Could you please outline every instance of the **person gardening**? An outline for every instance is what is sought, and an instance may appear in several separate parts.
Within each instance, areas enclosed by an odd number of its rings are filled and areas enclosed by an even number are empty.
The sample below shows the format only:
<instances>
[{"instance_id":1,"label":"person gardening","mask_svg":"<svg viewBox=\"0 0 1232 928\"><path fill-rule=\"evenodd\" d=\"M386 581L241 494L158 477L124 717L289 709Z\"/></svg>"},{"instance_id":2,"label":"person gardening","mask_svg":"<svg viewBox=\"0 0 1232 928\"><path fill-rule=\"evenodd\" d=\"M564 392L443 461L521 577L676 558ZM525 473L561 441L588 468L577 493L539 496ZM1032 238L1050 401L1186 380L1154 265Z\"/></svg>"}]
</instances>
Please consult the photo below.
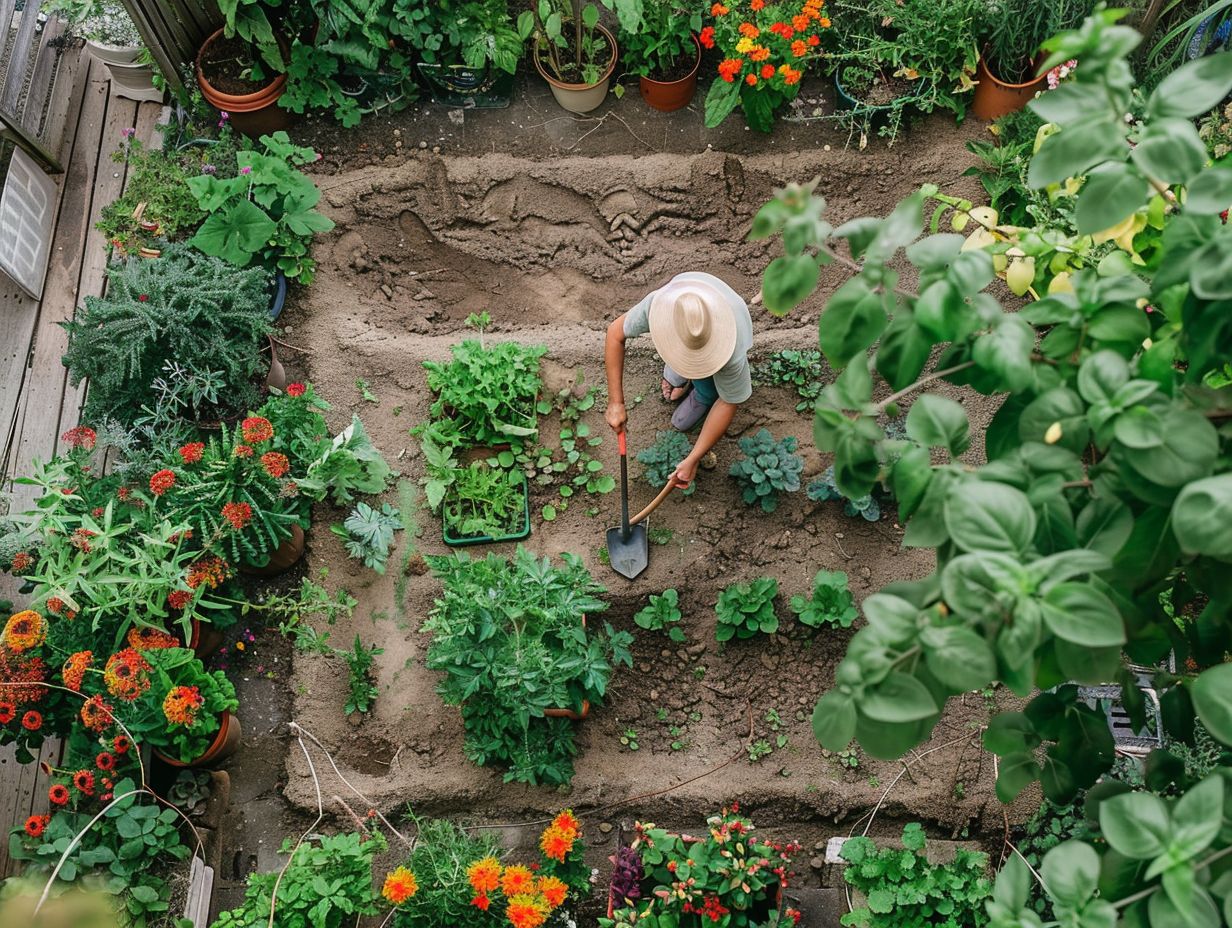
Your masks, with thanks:
<instances>
[{"instance_id":1,"label":"person gardening","mask_svg":"<svg viewBox=\"0 0 1232 928\"><path fill-rule=\"evenodd\" d=\"M671 479L677 487L687 487L695 478L697 469L729 427L739 406L751 397L752 384L748 353L752 343L752 321L746 302L720 278L704 272L684 272L610 323L604 347L609 399L605 420L617 434L623 433L627 421L623 385L626 340L649 332L657 352L664 361L661 390L664 401L679 403L671 419L673 427L688 434L699 422L703 425L689 455L678 464Z\"/></svg>"}]
</instances>

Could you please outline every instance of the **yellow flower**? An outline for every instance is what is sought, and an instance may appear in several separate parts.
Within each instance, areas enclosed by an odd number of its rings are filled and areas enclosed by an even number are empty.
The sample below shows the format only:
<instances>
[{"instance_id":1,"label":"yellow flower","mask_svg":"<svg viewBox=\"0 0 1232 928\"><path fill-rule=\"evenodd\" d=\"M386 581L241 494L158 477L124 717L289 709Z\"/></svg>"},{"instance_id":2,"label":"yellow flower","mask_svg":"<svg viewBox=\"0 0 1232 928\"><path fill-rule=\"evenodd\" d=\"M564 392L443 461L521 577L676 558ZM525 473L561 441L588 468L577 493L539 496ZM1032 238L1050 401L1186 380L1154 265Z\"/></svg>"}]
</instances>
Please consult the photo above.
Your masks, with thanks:
<instances>
[{"instance_id":1,"label":"yellow flower","mask_svg":"<svg viewBox=\"0 0 1232 928\"><path fill-rule=\"evenodd\" d=\"M746 54L753 48L755 43L752 38L745 36L738 41L736 47L736 51L741 54Z\"/></svg>"}]
</instances>

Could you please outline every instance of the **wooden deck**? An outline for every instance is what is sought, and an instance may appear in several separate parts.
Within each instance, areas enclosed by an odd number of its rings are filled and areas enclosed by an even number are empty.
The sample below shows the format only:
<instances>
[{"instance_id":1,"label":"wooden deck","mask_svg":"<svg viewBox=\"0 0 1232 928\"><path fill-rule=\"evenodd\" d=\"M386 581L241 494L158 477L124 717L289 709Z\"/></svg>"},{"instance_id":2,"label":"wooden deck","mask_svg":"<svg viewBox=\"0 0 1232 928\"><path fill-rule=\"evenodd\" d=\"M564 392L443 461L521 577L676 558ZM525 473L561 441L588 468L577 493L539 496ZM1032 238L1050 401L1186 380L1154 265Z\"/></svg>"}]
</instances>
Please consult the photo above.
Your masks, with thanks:
<instances>
[{"instance_id":1,"label":"wooden deck","mask_svg":"<svg viewBox=\"0 0 1232 928\"><path fill-rule=\"evenodd\" d=\"M84 390L70 386L61 360L67 335L57 323L70 318L84 296L102 294L107 257L102 236L94 228L102 208L120 195L126 181L125 166L111 161L111 155L122 143L122 130L133 126L142 142L154 141L162 106L147 102L141 104L112 95L106 68L83 49L68 49L58 63L50 106L44 118L46 146L66 169L59 179L57 218L43 298L35 301L0 274L0 462L6 491L13 476L29 473L34 459L47 460L57 451L60 434L77 423ZM30 815L45 813L47 781L38 764L17 765L11 749L0 749L0 838ZM24 511L33 500L32 487L12 487L11 513ZM7 575L0 578L0 597L21 605L21 598ZM5 840L0 841L0 879L13 871ZM59 756L59 744L47 744L42 759L55 763Z\"/></svg>"}]
</instances>

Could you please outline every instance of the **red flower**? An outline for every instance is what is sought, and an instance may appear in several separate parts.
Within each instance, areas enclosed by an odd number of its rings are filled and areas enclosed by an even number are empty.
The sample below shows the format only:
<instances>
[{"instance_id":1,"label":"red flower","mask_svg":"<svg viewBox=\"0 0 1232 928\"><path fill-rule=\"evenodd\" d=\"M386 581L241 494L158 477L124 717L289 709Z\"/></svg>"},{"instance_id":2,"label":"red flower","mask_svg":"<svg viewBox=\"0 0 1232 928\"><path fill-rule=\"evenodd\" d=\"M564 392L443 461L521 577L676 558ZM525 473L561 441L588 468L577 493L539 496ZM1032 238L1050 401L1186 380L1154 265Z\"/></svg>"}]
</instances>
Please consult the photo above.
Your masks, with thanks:
<instances>
[{"instance_id":1,"label":"red flower","mask_svg":"<svg viewBox=\"0 0 1232 928\"><path fill-rule=\"evenodd\" d=\"M113 754L104 751L99 753L95 759L95 766L102 771L109 771L115 769L116 764L116 760ZM110 784L105 781L105 786Z\"/></svg>"},{"instance_id":2,"label":"red flower","mask_svg":"<svg viewBox=\"0 0 1232 928\"><path fill-rule=\"evenodd\" d=\"M92 663L93 656L91 651L86 650L73 653L62 665L62 676L65 686L74 691L80 691L85 674Z\"/></svg>"},{"instance_id":3,"label":"red flower","mask_svg":"<svg viewBox=\"0 0 1232 928\"><path fill-rule=\"evenodd\" d=\"M91 512L92 517L96 518L101 518L105 513L104 507L95 507Z\"/></svg>"},{"instance_id":4,"label":"red flower","mask_svg":"<svg viewBox=\"0 0 1232 928\"><path fill-rule=\"evenodd\" d=\"M118 735L113 740L113 749L116 754L122 755L127 753L130 746L129 739L123 735Z\"/></svg>"},{"instance_id":5,"label":"red flower","mask_svg":"<svg viewBox=\"0 0 1232 928\"><path fill-rule=\"evenodd\" d=\"M84 553L89 553L91 550L90 538L94 537L97 533L84 528L77 528L72 534L70 540L70 544Z\"/></svg>"},{"instance_id":6,"label":"red flower","mask_svg":"<svg viewBox=\"0 0 1232 928\"><path fill-rule=\"evenodd\" d=\"M819 36L815 35L811 35L807 40L807 45L815 47L820 44L820 40Z\"/></svg>"},{"instance_id":7,"label":"red flower","mask_svg":"<svg viewBox=\"0 0 1232 928\"><path fill-rule=\"evenodd\" d=\"M148 302L149 298L148 294L140 294L137 298L139 302L143 303Z\"/></svg>"},{"instance_id":8,"label":"red flower","mask_svg":"<svg viewBox=\"0 0 1232 928\"><path fill-rule=\"evenodd\" d=\"M745 83L750 86L754 86L758 83L757 78L754 74L748 74L745 79Z\"/></svg>"},{"instance_id":9,"label":"red flower","mask_svg":"<svg viewBox=\"0 0 1232 928\"><path fill-rule=\"evenodd\" d=\"M707 49L712 49L715 45L714 33L715 31L712 26L706 26L701 31L699 35L699 40L703 47ZM288 387L288 394L290 394L290 387Z\"/></svg>"},{"instance_id":10,"label":"red flower","mask_svg":"<svg viewBox=\"0 0 1232 928\"><path fill-rule=\"evenodd\" d=\"M750 5L751 10L755 12L759 11L764 8L765 4L765 0L751 0Z\"/></svg>"},{"instance_id":11,"label":"red flower","mask_svg":"<svg viewBox=\"0 0 1232 928\"><path fill-rule=\"evenodd\" d=\"M58 783L51 786L48 793L49 801L53 804L59 806L65 805L70 799L70 794L68 789L63 783Z\"/></svg>"},{"instance_id":12,"label":"red flower","mask_svg":"<svg viewBox=\"0 0 1232 928\"><path fill-rule=\"evenodd\" d=\"M29 710L22 715L21 723L24 728L30 731L36 731L41 728L43 721L42 715L37 710Z\"/></svg>"},{"instance_id":13,"label":"red flower","mask_svg":"<svg viewBox=\"0 0 1232 928\"><path fill-rule=\"evenodd\" d=\"M743 59L725 59L718 67L718 72L721 78L726 82L731 83L740 72L743 66Z\"/></svg>"},{"instance_id":14,"label":"red flower","mask_svg":"<svg viewBox=\"0 0 1232 928\"><path fill-rule=\"evenodd\" d=\"M0 724L6 725L12 722L16 715L16 707L10 702L0 702Z\"/></svg>"},{"instance_id":15,"label":"red flower","mask_svg":"<svg viewBox=\"0 0 1232 928\"><path fill-rule=\"evenodd\" d=\"M131 494L131 489L125 486L122 486L117 489L117 497L120 501L125 502L129 501Z\"/></svg>"},{"instance_id":16,"label":"red flower","mask_svg":"<svg viewBox=\"0 0 1232 928\"><path fill-rule=\"evenodd\" d=\"M174 590L168 594L167 601L170 608L177 610L181 610L185 608L191 600L193 595L191 591L183 590Z\"/></svg>"},{"instance_id":17,"label":"red flower","mask_svg":"<svg viewBox=\"0 0 1232 928\"><path fill-rule=\"evenodd\" d=\"M175 485L176 479L174 472L169 469L162 469L152 475L149 482L149 486L152 493L156 496L161 496L169 490Z\"/></svg>"},{"instance_id":18,"label":"red flower","mask_svg":"<svg viewBox=\"0 0 1232 928\"><path fill-rule=\"evenodd\" d=\"M255 416L244 419L241 426L244 441L250 444L259 444L272 438L274 433L272 425L267 418Z\"/></svg>"},{"instance_id":19,"label":"red flower","mask_svg":"<svg viewBox=\"0 0 1232 928\"><path fill-rule=\"evenodd\" d=\"M204 449L204 443L200 442L190 442L180 447L179 454L184 464L191 464L199 462L202 457Z\"/></svg>"},{"instance_id":20,"label":"red flower","mask_svg":"<svg viewBox=\"0 0 1232 928\"><path fill-rule=\"evenodd\" d=\"M289 472L290 464L288 457L284 454L270 451L261 456L260 461L263 467L270 476L274 478L280 478L284 476Z\"/></svg>"},{"instance_id":21,"label":"red flower","mask_svg":"<svg viewBox=\"0 0 1232 928\"><path fill-rule=\"evenodd\" d=\"M101 732L114 722L111 708L100 695L93 695L83 705L80 711L80 716L85 727L90 731Z\"/></svg>"},{"instance_id":22,"label":"red flower","mask_svg":"<svg viewBox=\"0 0 1232 928\"><path fill-rule=\"evenodd\" d=\"M222 507L221 514L230 524L234 530L239 531L245 528L250 522L252 518L252 508L248 503L238 502L228 502Z\"/></svg>"},{"instance_id":23,"label":"red flower","mask_svg":"<svg viewBox=\"0 0 1232 928\"><path fill-rule=\"evenodd\" d=\"M42 836L50 819L50 815L32 815L25 821L24 828L26 834L33 838L38 838Z\"/></svg>"},{"instance_id":24,"label":"red flower","mask_svg":"<svg viewBox=\"0 0 1232 928\"><path fill-rule=\"evenodd\" d=\"M71 448L89 451L95 447L97 436L94 430L85 426L77 426L68 430L61 435L61 441Z\"/></svg>"},{"instance_id":25,"label":"red flower","mask_svg":"<svg viewBox=\"0 0 1232 928\"><path fill-rule=\"evenodd\" d=\"M304 395L306 388L304 384L299 382L289 384L286 388L286 395L290 397L299 397Z\"/></svg>"},{"instance_id":26,"label":"red flower","mask_svg":"<svg viewBox=\"0 0 1232 928\"><path fill-rule=\"evenodd\" d=\"M30 567L33 562L33 558L29 553L22 551L15 554L12 559L11 565L11 569L14 574L18 574L23 572Z\"/></svg>"},{"instance_id":27,"label":"red flower","mask_svg":"<svg viewBox=\"0 0 1232 928\"><path fill-rule=\"evenodd\" d=\"M761 72L762 78L768 80L774 76L775 68L771 65L767 64L762 67Z\"/></svg>"},{"instance_id":28,"label":"red flower","mask_svg":"<svg viewBox=\"0 0 1232 928\"><path fill-rule=\"evenodd\" d=\"M470 905L474 906L482 911L487 912L490 906L490 899L485 893L479 893L470 901Z\"/></svg>"},{"instance_id":29,"label":"red flower","mask_svg":"<svg viewBox=\"0 0 1232 928\"><path fill-rule=\"evenodd\" d=\"M93 772L83 769L75 772L72 776L72 781L75 788L85 795L90 796L94 795L95 785L95 780Z\"/></svg>"},{"instance_id":30,"label":"red flower","mask_svg":"<svg viewBox=\"0 0 1232 928\"><path fill-rule=\"evenodd\" d=\"M248 445L241 443L236 445L233 450L233 454L235 457L246 458L253 456L253 449Z\"/></svg>"}]
</instances>

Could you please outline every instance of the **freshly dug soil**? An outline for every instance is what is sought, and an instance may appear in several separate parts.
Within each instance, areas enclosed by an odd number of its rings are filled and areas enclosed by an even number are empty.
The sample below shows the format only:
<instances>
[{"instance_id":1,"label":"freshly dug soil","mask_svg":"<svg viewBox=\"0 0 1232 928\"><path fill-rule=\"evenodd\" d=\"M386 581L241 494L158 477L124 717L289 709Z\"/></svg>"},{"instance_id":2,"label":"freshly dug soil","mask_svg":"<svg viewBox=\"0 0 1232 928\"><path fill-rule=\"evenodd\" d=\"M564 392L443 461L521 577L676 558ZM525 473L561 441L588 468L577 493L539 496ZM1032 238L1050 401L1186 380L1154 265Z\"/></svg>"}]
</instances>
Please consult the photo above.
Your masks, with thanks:
<instances>
[{"instance_id":1,"label":"freshly dug soil","mask_svg":"<svg viewBox=\"0 0 1232 928\"><path fill-rule=\"evenodd\" d=\"M901 77L891 76L879 80L875 80L869 85L865 87L848 87L844 88L853 98L868 106L884 106L892 103L896 100L911 93L913 89L913 82Z\"/></svg>"},{"instance_id":2,"label":"freshly dug soil","mask_svg":"<svg viewBox=\"0 0 1232 928\"><path fill-rule=\"evenodd\" d=\"M649 80L664 83L668 83L682 80L692 73L697 62L697 58L689 52L687 52L667 67L653 69L647 76Z\"/></svg>"},{"instance_id":3,"label":"freshly dug soil","mask_svg":"<svg viewBox=\"0 0 1232 928\"><path fill-rule=\"evenodd\" d=\"M271 80L256 81L242 75L254 66L257 56L251 45L236 35L229 38L224 35L215 40L202 54L201 65L203 75L210 84L221 92L234 95L252 94L268 86Z\"/></svg>"}]
</instances>

